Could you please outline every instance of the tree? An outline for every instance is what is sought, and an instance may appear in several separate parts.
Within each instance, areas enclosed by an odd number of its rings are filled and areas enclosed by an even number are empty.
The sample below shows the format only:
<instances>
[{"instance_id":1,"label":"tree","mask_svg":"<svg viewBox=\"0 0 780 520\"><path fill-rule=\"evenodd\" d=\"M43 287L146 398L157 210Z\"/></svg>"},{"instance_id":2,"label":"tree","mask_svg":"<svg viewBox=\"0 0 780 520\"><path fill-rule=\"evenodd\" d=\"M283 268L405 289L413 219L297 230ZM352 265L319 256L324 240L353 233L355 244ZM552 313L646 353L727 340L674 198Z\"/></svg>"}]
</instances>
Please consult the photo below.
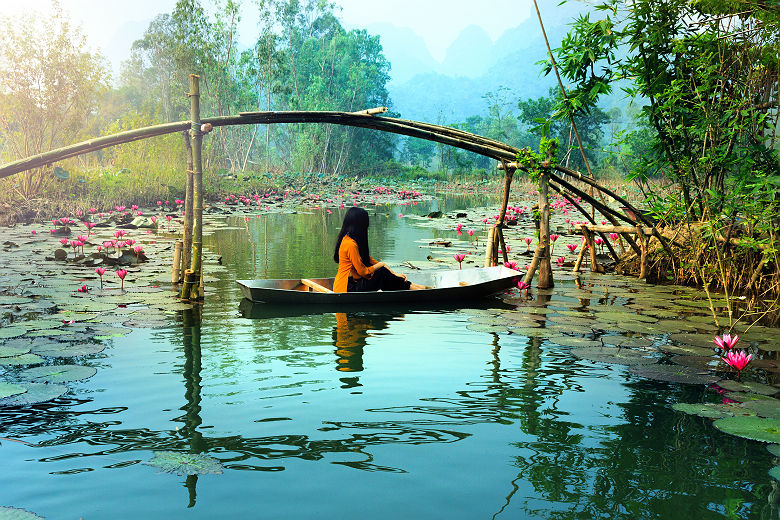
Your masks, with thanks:
<instances>
[{"instance_id":1,"label":"tree","mask_svg":"<svg viewBox=\"0 0 780 520\"><path fill-rule=\"evenodd\" d=\"M573 96L566 110L582 110L594 106L600 95L609 92L614 81L621 79L629 83L624 90L631 96L645 101L643 114L654 135L654 152L640 170L649 171L666 168L681 191L686 211L693 218L702 218L725 209L727 180L734 186L753 186L749 196L754 199L758 192L776 189L771 181L780 167L780 161L775 149L779 86L777 78L780 60L780 11L766 3L743 0L639 0L635 1L607 0L595 6L605 17L593 22L586 16L578 19L557 53L562 75L574 83ZM741 201L727 212L737 211ZM732 191L730 199L740 200Z\"/></svg>"},{"instance_id":2,"label":"tree","mask_svg":"<svg viewBox=\"0 0 780 520\"><path fill-rule=\"evenodd\" d=\"M93 116L101 93L108 88L108 69L101 55L87 51L85 38L78 27L72 25L57 3L53 3L50 16L45 16L39 13L30 13L17 17L7 17L0 20L6 40L0 48L0 132L4 144L2 152L5 160L22 158L77 141ZM38 194L49 179L46 169L40 168L21 174L16 189L22 197L29 198Z\"/></svg>"},{"instance_id":3,"label":"tree","mask_svg":"<svg viewBox=\"0 0 780 520\"><path fill-rule=\"evenodd\" d=\"M548 97L543 97L518 101L519 114L518 118L526 127L531 137L531 143L538 143L545 131L545 127L550 128L546 131L550 137L557 138L560 145L561 162L574 169L585 170L580 151L572 132L569 115L566 111L560 91L556 88L550 88ZM602 145L603 137L603 125L609 122L609 116L600 108L593 106L586 111L581 109L575 113L574 120L580 135L586 155L591 164L596 164L598 155Z\"/></svg>"}]
</instances>

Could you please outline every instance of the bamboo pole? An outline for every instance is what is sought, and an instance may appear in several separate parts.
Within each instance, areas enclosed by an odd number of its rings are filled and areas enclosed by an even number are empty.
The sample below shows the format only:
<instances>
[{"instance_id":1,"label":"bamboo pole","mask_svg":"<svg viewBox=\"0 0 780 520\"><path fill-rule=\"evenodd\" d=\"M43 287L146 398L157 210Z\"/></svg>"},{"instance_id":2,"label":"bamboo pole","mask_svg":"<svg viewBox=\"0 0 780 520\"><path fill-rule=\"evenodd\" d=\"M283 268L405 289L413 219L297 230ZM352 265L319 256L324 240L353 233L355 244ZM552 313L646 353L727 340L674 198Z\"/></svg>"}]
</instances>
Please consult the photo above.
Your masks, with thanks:
<instances>
[{"instance_id":1,"label":"bamboo pole","mask_svg":"<svg viewBox=\"0 0 780 520\"><path fill-rule=\"evenodd\" d=\"M181 278L182 252L182 241L176 241L174 245L173 263L172 270L172 284L175 284L179 282Z\"/></svg>"},{"instance_id":2,"label":"bamboo pole","mask_svg":"<svg viewBox=\"0 0 780 520\"><path fill-rule=\"evenodd\" d=\"M508 254L503 234L502 227L496 226L496 233L498 238L497 242L498 246L495 256L495 266L498 262L497 254L499 250L501 252L502 256L503 263L508 263Z\"/></svg>"},{"instance_id":3,"label":"bamboo pole","mask_svg":"<svg viewBox=\"0 0 780 520\"><path fill-rule=\"evenodd\" d=\"M647 275L647 240L643 231L640 231L638 235L641 250L640 259L640 268L639 279L646 279ZM641 227L637 227L641 230Z\"/></svg>"},{"instance_id":4,"label":"bamboo pole","mask_svg":"<svg viewBox=\"0 0 780 520\"><path fill-rule=\"evenodd\" d=\"M187 168L186 173L185 202L185 209L183 235L182 267L186 268L191 265L192 253L193 212L193 185L194 179L192 146L190 133L185 130L182 134L184 138L186 153Z\"/></svg>"},{"instance_id":5,"label":"bamboo pole","mask_svg":"<svg viewBox=\"0 0 780 520\"><path fill-rule=\"evenodd\" d=\"M186 271L181 297L191 301L200 300L200 287L202 275L202 219L203 203L202 180L202 139L200 115L199 90L199 76L190 74L190 90L191 134L193 154L193 235L191 268Z\"/></svg>"},{"instance_id":6,"label":"bamboo pole","mask_svg":"<svg viewBox=\"0 0 780 520\"><path fill-rule=\"evenodd\" d=\"M585 235L587 245L588 245L590 259L591 265L591 271L597 273L604 273L605 271L603 267L599 263L597 259L595 243L593 234L585 228L583 231Z\"/></svg>"},{"instance_id":7,"label":"bamboo pole","mask_svg":"<svg viewBox=\"0 0 780 520\"><path fill-rule=\"evenodd\" d=\"M548 183L553 190L558 193L564 198L590 221L592 226L596 226L596 223L593 219L577 202L577 201L567 195L561 188L550 182ZM612 255L616 262L620 260L617 253L603 232L599 232L600 235ZM634 248L636 245L629 235L624 233L623 236L629 244L634 244ZM613 226L617 228L621 226Z\"/></svg>"},{"instance_id":8,"label":"bamboo pole","mask_svg":"<svg viewBox=\"0 0 780 520\"><path fill-rule=\"evenodd\" d=\"M492 227L488 230L488 234L486 242L486 249L484 267L493 267L493 254L495 243L494 241L495 237L496 227Z\"/></svg>"},{"instance_id":9,"label":"bamboo pole","mask_svg":"<svg viewBox=\"0 0 780 520\"><path fill-rule=\"evenodd\" d=\"M582 262L584 258L584 254L586 247L582 246L579 252L572 272L577 273L579 272Z\"/></svg>"},{"instance_id":10,"label":"bamboo pole","mask_svg":"<svg viewBox=\"0 0 780 520\"><path fill-rule=\"evenodd\" d=\"M553 274L550 260L550 209L548 191L549 169L545 168L540 175L539 198L539 209L541 216L539 232L539 247L536 249L539 254L539 265L538 288L543 289L554 287Z\"/></svg>"}]
</instances>

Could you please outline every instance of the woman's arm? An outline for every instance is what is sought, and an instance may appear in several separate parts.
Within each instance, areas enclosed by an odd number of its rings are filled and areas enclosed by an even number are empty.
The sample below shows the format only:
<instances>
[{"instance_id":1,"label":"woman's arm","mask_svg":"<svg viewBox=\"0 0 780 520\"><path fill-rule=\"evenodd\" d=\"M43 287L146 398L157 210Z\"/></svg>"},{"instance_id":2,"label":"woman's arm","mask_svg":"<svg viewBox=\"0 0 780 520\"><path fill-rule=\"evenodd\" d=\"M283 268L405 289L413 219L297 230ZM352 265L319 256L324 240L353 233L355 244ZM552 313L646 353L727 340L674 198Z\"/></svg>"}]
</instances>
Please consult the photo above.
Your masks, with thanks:
<instances>
[{"instance_id":1,"label":"woman's arm","mask_svg":"<svg viewBox=\"0 0 780 520\"><path fill-rule=\"evenodd\" d=\"M369 278L377 268L378 263L371 266L366 266L363 263L356 243L352 242L347 247L347 255L351 263L353 268L358 275L363 278Z\"/></svg>"}]
</instances>

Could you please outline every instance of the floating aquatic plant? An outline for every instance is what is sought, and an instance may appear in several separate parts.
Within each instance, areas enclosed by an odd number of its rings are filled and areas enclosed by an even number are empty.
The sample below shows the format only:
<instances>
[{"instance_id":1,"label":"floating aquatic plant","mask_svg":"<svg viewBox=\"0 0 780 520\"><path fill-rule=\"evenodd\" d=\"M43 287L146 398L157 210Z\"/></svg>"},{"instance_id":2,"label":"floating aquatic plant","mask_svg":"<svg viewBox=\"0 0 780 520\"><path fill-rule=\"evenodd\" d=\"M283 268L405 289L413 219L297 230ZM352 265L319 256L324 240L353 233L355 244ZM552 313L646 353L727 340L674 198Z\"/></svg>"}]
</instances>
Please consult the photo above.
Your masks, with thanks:
<instances>
[{"instance_id":1,"label":"floating aquatic plant","mask_svg":"<svg viewBox=\"0 0 780 520\"><path fill-rule=\"evenodd\" d=\"M725 433L757 441L773 443L780 443L780 420L760 417L727 417L713 422L714 426Z\"/></svg>"},{"instance_id":2,"label":"floating aquatic plant","mask_svg":"<svg viewBox=\"0 0 780 520\"><path fill-rule=\"evenodd\" d=\"M27 388L21 385L15 384L10 383L0 382L0 399L20 394L27 392Z\"/></svg>"},{"instance_id":3,"label":"floating aquatic plant","mask_svg":"<svg viewBox=\"0 0 780 520\"><path fill-rule=\"evenodd\" d=\"M161 471L182 476L206 474L222 474L223 470L222 464L216 459L204 454L197 454L181 452L167 451L155 451L153 458L146 464L156 467Z\"/></svg>"},{"instance_id":4,"label":"floating aquatic plant","mask_svg":"<svg viewBox=\"0 0 780 520\"><path fill-rule=\"evenodd\" d=\"M756 414L753 411L734 404L708 403L693 404L685 403L678 403L672 406L674 410L688 414L707 418L718 419L726 417L741 416L752 416Z\"/></svg>"},{"instance_id":5,"label":"floating aquatic plant","mask_svg":"<svg viewBox=\"0 0 780 520\"><path fill-rule=\"evenodd\" d=\"M63 365L43 366L28 369L21 372L20 376L25 379L33 382L46 383L59 383L75 381L86 379L94 376L97 371L94 367L90 367L78 365L69 365Z\"/></svg>"},{"instance_id":6,"label":"floating aquatic plant","mask_svg":"<svg viewBox=\"0 0 780 520\"><path fill-rule=\"evenodd\" d=\"M67 386L60 384L32 383L20 383L20 385L25 387L27 391L23 393L0 399L0 406L26 406L49 401L57 398L61 396L67 391Z\"/></svg>"},{"instance_id":7,"label":"floating aquatic plant","mask_svg":"<svg viewBox=\"0 0 780 520\"><path fill-rule=\"evenodd\" d=\"M23 509L11 507L0 506L0 520L43 520L43 517L36 514Z\"/></svg>"}]
</instances>

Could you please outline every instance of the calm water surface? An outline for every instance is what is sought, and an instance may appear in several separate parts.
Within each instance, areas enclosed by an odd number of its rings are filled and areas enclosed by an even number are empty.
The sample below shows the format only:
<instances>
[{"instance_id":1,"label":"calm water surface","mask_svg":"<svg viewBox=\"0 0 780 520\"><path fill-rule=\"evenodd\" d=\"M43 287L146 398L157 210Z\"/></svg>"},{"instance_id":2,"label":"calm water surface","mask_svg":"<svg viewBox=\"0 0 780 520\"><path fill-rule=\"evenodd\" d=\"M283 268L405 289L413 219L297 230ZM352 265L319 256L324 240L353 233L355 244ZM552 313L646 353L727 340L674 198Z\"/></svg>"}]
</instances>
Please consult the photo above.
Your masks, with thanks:
<instances>
[{"instance_id":1,"label":"calm water surface","mask_svg":"<svg viewBox=\"0 0 780 520\"><path fill-rule=\"evenodd\" d=\"M201 316L189 311L175 315L170 329L138 329L84 362L98 368L97 376L71 386L66 398L22 410L0 410L0 436L38 445L0 440L0 505L23 507L51 519L102 518L529 518L777 518L777 486L766 473L772 465L763 445L722 434L708 420L674 413L670 404L701 401L704 387L656 383L630 375L624 366L579 361L565 349L534 337L467 331L468 314L454 310L367 309L363 312L325 313L308 309L278 310L242 302L235 278L333 276L332 247L342 214L318 213L230 219L234 227L207 237L207 248L221 255L224 269L217 272ZM394 262L423 260L428 252L415 241L453 233L418 227L396 216L398 212L424 214L432 205L372 210L372 256ZM224 463L224 474L183 477L162 473L146 464L156 449L205 452ZM446 210L479 202L449 199L439 203Z\"/></svg>"}]
</instances>

